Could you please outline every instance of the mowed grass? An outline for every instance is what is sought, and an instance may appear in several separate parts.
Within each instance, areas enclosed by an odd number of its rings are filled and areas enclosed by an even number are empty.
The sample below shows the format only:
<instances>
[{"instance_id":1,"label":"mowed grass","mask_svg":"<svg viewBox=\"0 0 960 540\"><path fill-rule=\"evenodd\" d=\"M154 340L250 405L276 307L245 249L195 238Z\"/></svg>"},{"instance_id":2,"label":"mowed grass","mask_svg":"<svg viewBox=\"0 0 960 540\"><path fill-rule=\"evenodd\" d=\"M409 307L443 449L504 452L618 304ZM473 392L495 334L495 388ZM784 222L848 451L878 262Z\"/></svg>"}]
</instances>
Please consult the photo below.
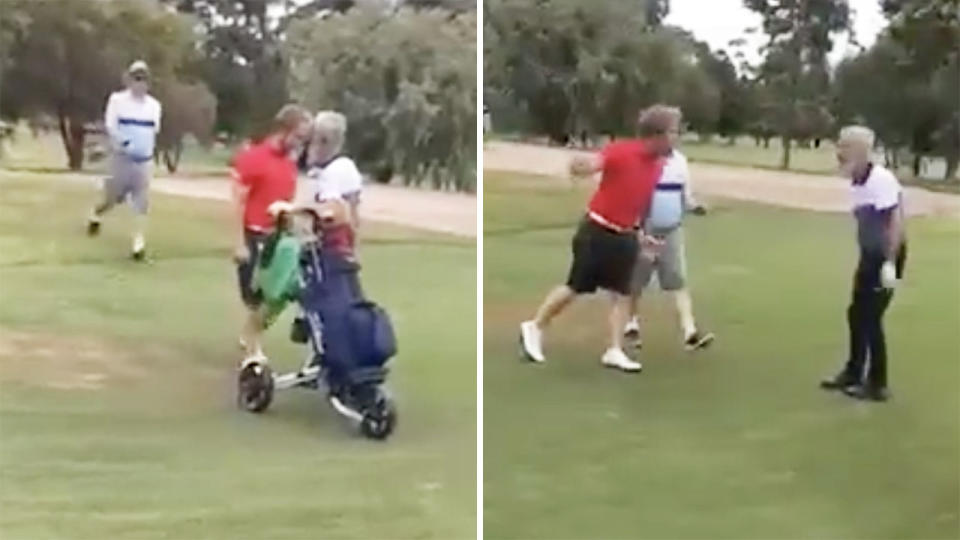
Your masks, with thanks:
<instances>
[{"instance_id":1,"label":"mowed grass","mask_svg":"<svg viewBox=\"0 0 960 540\"><path fill-rule=\"evenodd\" d=\"M688 258L698 322L719 335L713 347L698 354L683 353L670 299L658 291L651 292L643 306L643 374L630 375L601 368L598 361L606 342L606 301L599 297L576 303L545 335L546 365L521 362L518 353L518 322L530 317L549 288L566 278L570 237L588 195L587 186L573 187L555 179L488 172L484 178L484 532L491 539L706 538L799 538L822 539L957 538L960 533L960 333L960 222L936 219L910 220L910 259L906 282L897 294L887 318L893 402L869 405L817 389L817 380L836 371L846 352L845 312L854 261L852 224L848 216L797 211L717 200L710 216L688 220Z\"/></svg>"},{"instance_id":2,"label":"mowed grass","mask_svg":"<svg viewBox=\"0 0 960 540\"><path fill-rule=\"evenodd\" d=\"M315 391L293 390L278 395L270 410L258 417L235 408L234 371L239 353L236 341L241 318L230 254L230 213L226 205L171 197L154 196L150 245L157 259L153 265L137 265L127 260L129 211L120 209L106 220L101 238L87 239L82 224L95 191L54 180L25 182L8 173L0 175L0 537L6 539L142 539L471 538L475 535L476 465L476 254L473 241L368 223L363 226L361 246L362 277L367 294L390 310L401 347L388 383L398 402L400 421L393 438L381 444L354 436ZM303 348L288 341L290 313L270 331L267 349L276 368L295 368L303 360Z\"/></svg>"}]
</instances>

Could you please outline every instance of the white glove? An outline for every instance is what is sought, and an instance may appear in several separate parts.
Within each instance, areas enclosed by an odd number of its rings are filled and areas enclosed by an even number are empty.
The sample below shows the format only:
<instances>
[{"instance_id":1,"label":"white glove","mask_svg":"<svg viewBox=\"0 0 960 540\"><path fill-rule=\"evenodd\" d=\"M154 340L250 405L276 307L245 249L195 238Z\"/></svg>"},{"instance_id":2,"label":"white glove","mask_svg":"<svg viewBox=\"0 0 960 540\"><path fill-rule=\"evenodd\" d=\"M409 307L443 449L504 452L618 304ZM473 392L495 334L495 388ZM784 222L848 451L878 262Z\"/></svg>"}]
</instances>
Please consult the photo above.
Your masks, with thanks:
<instances>
[{"instance_id":1,"label":"white glove","mask_svg":"<svg viewBox=\"0 0 960 540\"><path fill-rule=\"evenodd\" d=\"M271 216L276 217L282 213L288 213L292 212L295 208L293 204L287 201L279 200L275 201L269 205L267 211Z\"/></svg>"},{"instance_id":2,"label":"white glove","mask_svg":"<svg viewBox=\"0 0 960 540\"><path fill-rule=\"evenodd\" d=\"M880 270L880 284L885 289L894 289L897 285L898 280L897 279L895 265L889 261L885 261Z\"/></svg>"}]
</instances>

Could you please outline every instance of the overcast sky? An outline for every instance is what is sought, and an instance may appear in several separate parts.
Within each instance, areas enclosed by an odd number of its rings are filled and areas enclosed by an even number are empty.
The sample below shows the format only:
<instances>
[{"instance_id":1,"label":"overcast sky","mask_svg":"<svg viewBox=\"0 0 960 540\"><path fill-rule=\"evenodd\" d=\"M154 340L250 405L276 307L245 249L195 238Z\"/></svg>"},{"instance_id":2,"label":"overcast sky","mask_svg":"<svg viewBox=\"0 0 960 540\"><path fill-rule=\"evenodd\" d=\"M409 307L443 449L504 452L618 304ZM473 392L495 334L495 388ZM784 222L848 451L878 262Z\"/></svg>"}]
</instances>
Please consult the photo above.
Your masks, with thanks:
<instances>
[{"instance_id":1,"label":"overcast sky","mask_svg":"<svg viewBox=\"0 0 960 540\"><path fill-rule=\"evenodd\" d=\"M747 59L752 63L756 63L760 58L756 51L758 46L765 42L765 36L760 32L749 36L743 32L747 27L760 27L760 17L744 7L742 0L671 0L669 16L664 20L669 24L681 27L690 31L699 39L708 43L712 49L726 49L729 41L741 37L746 38L749 45L746 49ZM849 0L852 12L854 32L859 43L868 47L874 42L878 33L887 25L879 6L879 0ZM855 48L848 46L846 36L835 40L834 51L830 54L831 63L836 63L846 55L855 53Z\"/></svg>"}]
</instances>

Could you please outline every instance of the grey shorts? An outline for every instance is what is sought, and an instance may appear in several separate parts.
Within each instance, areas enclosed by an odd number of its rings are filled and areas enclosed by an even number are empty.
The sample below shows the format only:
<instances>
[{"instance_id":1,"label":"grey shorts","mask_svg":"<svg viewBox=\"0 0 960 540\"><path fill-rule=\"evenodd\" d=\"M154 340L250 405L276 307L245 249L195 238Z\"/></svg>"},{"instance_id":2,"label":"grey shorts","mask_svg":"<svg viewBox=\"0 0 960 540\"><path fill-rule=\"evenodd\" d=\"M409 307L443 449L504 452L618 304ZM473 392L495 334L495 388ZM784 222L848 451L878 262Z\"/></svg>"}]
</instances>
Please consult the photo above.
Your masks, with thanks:
<instances>
[{"instance_id":1,"label":"grey shorts","mask_svg":"<svg viewBox=\"0 0 960 540\"><path fill-rule=\"evenodd\" d=\"M137 214L146 214L149 206L149 186L153 163L149 160L140 162L134 161L126 156L115 153L112 158L110 175L104 182L103 186L105 202L108 206L122 203L129 195L131 205Z\"/></svg>"},{"instance_id":2,"label":"grey shorts","mask_svg":"<svg viewBox=\"0 0 960 540\"><path fill-rule=\"evenodd\" d=\"M652 276L656 272L660 288L666 291L674 291L686 287L686 266L683 231L681 226L663 235L654 235L664 241L664 245L660 248L652 261L642 250L634 267L632 283L632 290L636 293L648 286Z\"/></svg>"}]
</instances>

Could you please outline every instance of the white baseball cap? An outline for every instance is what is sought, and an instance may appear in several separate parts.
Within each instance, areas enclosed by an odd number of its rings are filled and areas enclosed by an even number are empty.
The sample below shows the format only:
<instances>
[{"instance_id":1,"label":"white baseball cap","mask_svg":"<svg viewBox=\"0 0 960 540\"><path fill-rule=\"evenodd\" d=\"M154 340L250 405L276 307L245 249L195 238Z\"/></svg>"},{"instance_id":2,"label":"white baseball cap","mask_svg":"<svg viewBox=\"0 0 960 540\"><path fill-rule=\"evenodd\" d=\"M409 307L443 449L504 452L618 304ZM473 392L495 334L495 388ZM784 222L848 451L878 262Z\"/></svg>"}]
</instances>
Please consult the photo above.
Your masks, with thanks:
<instances>
[{"instance_id":1,"label":"white baseball cap","mask_svg":"<svg viewBox=\"0 0 960 540\"><path fill-rule=\"evenodd\" d=\"M142 60L135 60L128 68L126 73L132 74L137 72L141 72L149 74L149 70L148 66L146 62Z\"/></svg>"}]
</instances>

